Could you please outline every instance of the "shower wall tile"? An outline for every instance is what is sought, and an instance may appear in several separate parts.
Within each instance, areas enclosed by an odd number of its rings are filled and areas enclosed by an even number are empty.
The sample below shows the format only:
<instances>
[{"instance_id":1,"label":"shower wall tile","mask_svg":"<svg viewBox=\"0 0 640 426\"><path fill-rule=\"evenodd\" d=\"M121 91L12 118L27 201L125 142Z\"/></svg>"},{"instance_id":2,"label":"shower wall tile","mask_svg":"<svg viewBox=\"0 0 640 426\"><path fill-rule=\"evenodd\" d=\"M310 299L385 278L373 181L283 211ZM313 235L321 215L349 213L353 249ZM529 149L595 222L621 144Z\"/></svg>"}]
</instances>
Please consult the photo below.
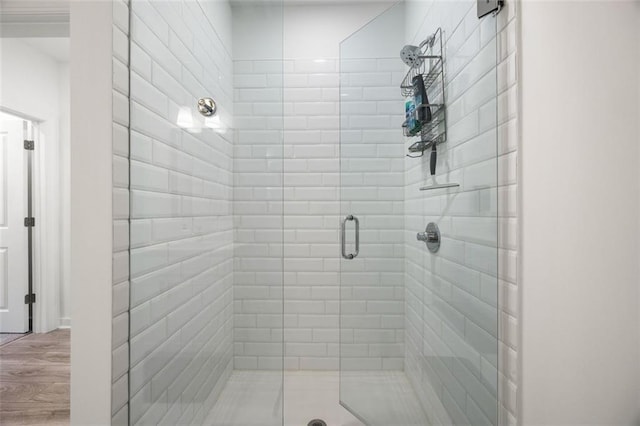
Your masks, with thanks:
<instances>
[{"instance_id":1,"label":"shower wall tile","mask_svg":"<svg viewBox=\"0 0 640 426\"><path fill-rule=\"evenodd\" d=\"M207 415L232 368L233 318L233 239L231 210L233 195L232 131L217 133L201 125L190 133L176 126L179 107L188 107L194 112L198 96L212 96L217 100L223 121L233 114L232 64L229 47L223 43L198 3L149 2L140 0L132 4L131 31L131 89L128 76L129 3L114 1L114 219L114 276L113 424L129 424L153 423L178 424L197 423ZM208 51L196 40L207 40ZM128 103L129 89L131 93L131 112Z\"/></svg>"},{"instance_id":2,"label":"shower wall tile","mask_svg":"<svg viewBox=\"0 0 640 426\"><path fill-rule=\"evenodd\" d=\"M340 131L339 61L333 57L313 60L285 60L284 65L269 61L234 61L237 138L234 154L235 197L235 367L239 369L282 368L276 357L282 354L281 344L283 320L280 315L284 311L285 369L337 370L338 362L340 285L338 271L340 212ZM352 158L344 163L346 187L342 196L354 199L352 208L367 216L361 226L369 231L365 249L373 257L349 267L346 276L354 285L355 299L342 307L352 313L352 321L347 333L353 347L353 365L377 369L403 369L403 295L401 289L402 215L401 188L403 184L401 137L399 131L388 132L391 122L401 123L402 104L393 81L394 73L402 69L402 63L382 59L355 61L346 65L354 72L345 75L351 82L343 88L346 94L369 89L368 100L362 101L361 96L343 104L343 112L352 131L342 155ZM278 279L284 267L284 294ZM284 240L284 265L279 245ZM284 120L277 118L284 112Z\"/></svg>"},{"instance_id":3,"label":"shower wall tile","mask_svg":"<svg viewBox=\"0 0 640 426\"><path fill-rule=\"evenodd\" d=\"M516 2L508 1L497 19L497 48L491 43L493 19L477 20L474 4L461 2L456 9L438 1L423 18L414 42L418 42L436 27L442 26L446 37L447 65L448 140L438 152L438 176L461 184L463 190L455 195L419 193L418 189L428 178L427 166L409 158L405 162L405 223L406 348L405 371L421 397L423 406L436 424L516 424L517 362L517 246L517 160L518 152L517 115ZM437 221L443 234L443 245L434 262L425 261L424 247L415 245L415 231L430 221ZM497 172L494 157L498 155Z\"/></svg>"},{"instance_id":4,"label":"shower wall tile","mask_svg":"<svg viewBox=\"0 0 640 426\"><path fill-rule=\"evenodd\" d=\"M197 422L201 415L170 401L182 392L201 395L210 403L231 365L209 358L200 371L211 371L210 375L199 374L176 349L204 355L225 347L222 358L230 360L232 343L236 369L281 369L283 326L288 369L337 369L339 201L338 120L338 61L331 57L324 60L236 61L232 64L228 50L192 8L178 2L145 4L162 15L137 27L134 19L130 66L141 80L153 85L147 96L133 103L131 141L131 157L153 170L164 169L169 175L168 189L163 178L134 189L132 207L146 195L159 202L157 212L140 208L131 224L131 249L144 257L158 249L166 263L132 279L131 306L147 319L138 323L141 334L158 321L189 321L167 341L149 349L134 371L137 406L131 417L144 422L175 424ZM453 200L407 197L397 188L406 184L410 192L424 172L416 168L405 170L397 143L397 131L355 129L343 132L347 157L388 159L380 162L354 161L343 176L354 209L379 214L375 235L368 236L376 261L356 265L346 275L358 293L343 320L352 327L349 368L406 369L410 376L438 383L443 405L462 421L470 417L487 422L486 403L497 395L505 410L502 424L515 424L517 381L517 285L516 278L517 241L516 176L517 144L515 23L514 4L510 2L499 17L500 28L511 33L500 38L498 85L500 101L498 204L501 218L497 232L501 251L498 273L501 277L497 302L490 277L473 268L451 270L452 274L476 273L475 297L487 307L500 306L500 379L495 383L495 359L476 356L478 344L483 342L482 311L468 320L471 345L460 338L460 316L439 301L464 295L442 279L438 293L422 286L437 268L424 264L422 251L412 249L412 237L425 220L418 215L436 215L446 206L452 217L440 224L452 243L470 238L467 220L497 213L486 208L497 203L489 191L472 191L473 196ZM389 128L395 127L397 58L343 63L343 70L359 75L360 86L342 88L352 102L344 103L342 112L355 117L347 125L370 126L369 116L377 113ZM174 129L179 105L191 104L202 89L219 97L224 108L230 110L234 98L238 133L207 139ZM126 424L128 378L124 369L128 315L120 309L114 311L114 424ZM460 124L460 147L477 139L472 132L486 130L495 110L480 91L467 102L453 102L449 110L452 126ZM458 344L475 363L451 376L444 365L426 365L418 372L413 354L448 354ZM122 41L128 30L121 9L126 2L114 2L114 72L127 65ZM468 12L462 33L452 32L451 51L456 37L461 50L486 44L486 32L465 23L478 21ZM128 218L129 191L122 180L114 184L114 229L123 227ZM450 71L460 76L455 89L462 97L482 75L464 73L471 60L471 55ZM121 141L128 117L114 125L114 164L130 154ZM190 319L182 315L198 301L183 298L187 288L215 307ZM128 261L114 277L114 290L129 286ZM129 89L117 72L113 73L117 95L127 95ZM387 218L407 211L407 223L398 229ZM476 386L460 398L460 381L470 378ZM198 147L205 146L216 162L199 161ZM114 265L124 265L128 251L114 252ZM207 81L203 69L219 75L224 83ZM452 250L446 259L452 265L465 262ZM216 55L199 43L212 38ZM477 246L488 243L492 230L474 242ZM381 81L391 81L388 87L361 87ZM278 118L283 107L288 127L283 136L283 121ZM159 110L156 89L168 103ZM460 182L471 183L471 174L460 173ZM208 248L200 255L194 255L199 243ZM457 23L461 16L450 16L444 20ZM425 344L413 352L412 344L419 341ZM286 266L281 261L283 240ZM433 330L442 325L442 336ZM212 282L224 283L206 288Z\"/></svg>"},{"instance_id":5,"label":"shower wall tile","mask_svg":"<svg viewBox=\"0 0 640 426\"><path fill-rule=\"evenodd\" d=\"M113 218L113 275L112 368L113 397L111 402L114 425L126 425L127 402L128 392L127 386L128 354L128 322L129 276L128 242L129 178L128 166L129 148L128 140L129 128L129 111L127 98L129 94L128 75L128 3L120 0L113 2L113 121Z\"/></svg>"}]
</instances>

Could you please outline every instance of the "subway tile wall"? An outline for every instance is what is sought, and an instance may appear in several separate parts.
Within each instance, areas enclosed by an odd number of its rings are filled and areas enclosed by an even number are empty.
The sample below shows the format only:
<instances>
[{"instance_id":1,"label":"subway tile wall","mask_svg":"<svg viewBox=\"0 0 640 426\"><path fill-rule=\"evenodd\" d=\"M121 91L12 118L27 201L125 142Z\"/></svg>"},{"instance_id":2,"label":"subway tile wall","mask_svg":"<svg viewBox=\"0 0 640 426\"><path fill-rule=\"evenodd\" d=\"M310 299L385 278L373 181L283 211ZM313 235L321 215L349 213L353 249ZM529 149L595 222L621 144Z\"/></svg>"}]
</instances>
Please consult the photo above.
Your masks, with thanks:
<instances>
[{"instance_id":1,"label":"subway tile wall","mask_svg":"<svg viewBox=\"0 0 640 426\"><path fill-rule=\"evenodd\" d=\"M283 210L284 193L283 158L283 64L281 60L264 61L234 62L234 88L236 137L234 147L234 304L234 368L240 370L283 370L283 341L284 302L283 297L284 266L283 261L284 221Z\"/></svg>"},{"instance_id":2,"label":"subway tile wall","mask_svg":"<svg viewBox=\"0 0 640 426\"><path fill-rule=\"evenodd\" d=\"M126 192L126 162L120 159L113 165L122 168L122 218L127 219L130 210L130 230L129 331L125 317L122 327L123 350L114 355L114 372L126 370L126 338L129 333L128 385L130 400L127 408L127 374L121 376L124 384L114 386L114 423L127 422L121 408L127 409L131 424L199 424L205 418L232 370L233 336L233 227L232 209L233 189L233 132L218 133L204 126L195 108L198 97L210 96L216 99L222 118L233 115L232 64L230 50L213 27L210 9L199 1L187 2L134 0L131 5L130 144L130 197ZM127 97L118 95L113 105L122 105L122 111L113 116L129 118ZM178 127L179 111L191 110L193 125L184 120ZM114 77L123 84L128 81L120 72L127 62L114 67ZM118 45L126 46L126 30L118 36ZM124 228L116 233L124 239L118 247L127 247ZM125 13L118 11L124 23Z\"/></svg>"},{"instance_id":3,"label":"subway tile wall","mask_svg":"<svg viewBox=\"0 0 640 426\"><path fill-rule=\"evenodd\" d=\"M506 1L504 9L498 17L498 51L497 55L498 115L498 243L499 250L498 267L499 347L498 353L499 359L498 383L500 420L502 424L516 425L518 412L517 400L518 386L518 341L519 337L518 324L519 313L518 290L518 181L519 129L518 44L519 19L518 1Z\"/></svg>"},{"instance_id":4,"label":"subway tile wall","mask_svg":"<svg viewBox=\"0 0 640 426\"><path fill-rule=\"evenodd\" d=\"M186 221L192 221L191 233L201 229L203 238L208 235L223 236L225 243L210 260L225 267L210 273L225 283L221 286L223 303L215 309L220 309L225 338L231 335L229 304L234 300L235 353L234 362L236 369L281 369L282 339L287 340L285 366L289 369L337 369L338 325L338 232L340 209L338 202L339 149L338 144L338 64L335 58L320 60L286 60L284 65L270 61L237 61L220 74L224 82L220 87L220 96L225 96L224 107L230 112L232 108L231 97L231 74L239 90L235 91L236 124L240 129L235 135L231 133L221 138L214 136L215 141L203 135L172 132L176 127L161 121L152 121L163 113L158 109L158 99L165 99L152 90L154 84L162 87L167 101L167 113L177 114L176 107L180 105L176 99L185 88L175 84L182 76L183 68L213 66L224 67L224 62L230 64L230 56L225 46L214 55L201 55L203 46L189 37L179 21L189 19L191 24L197 23L199 17L194 13L183 18L182 6L172 10L158 1L148 10L153 19L144 18L149 31L157 39L149 38L150 49L162 49L164 53L179 46L178 40L191 47L176 53L158 55L155 60L141 45L142 41L133 44L131 65L134 70L132 84L139 97L132 102L138 105L140 123L147 123L150 134L144 135L145 131L132 131L131 154L134 163L138 162L140 186L136 189L142 201L147 195L162 194L167 197L151 197L155 204L152 210L141 210L132 223L140 222L140 233L132 233L133 251L139 250L141 260L150 268L161 269L163 253L172 242L183 241L187 246L191 241L182 221L182 197L187 198L206 186L219 184L214 200L223 202L192 207L206 213L209 208L216 209L215 217L228 221L223 225L222 221L204 223L198 228L197 221L207 221L206 217L187 216ZM477 394L496 398L497 391L502 408L503 423L515 424L517 381L516 369L517 353L517 294L516 265L517 251L516 230L517 224L516 197L517 119L516 26L515 3L508 1L506 9L499 15L498 56L498 121L499 160L497 181L498 189L499 221L497 230L499 251L498 271L500 276L498 300L500 315L499 339L500 347L498 354L501 365L498 384L479 383L488 388L486 392L480 390ZM128 415L128 343L129 268L128 241L129 194L128 185L128 106L125 101L129 89L126 70L128 65L127 38L128 30L127 1L115 1L114 6L114 157L114 274L113 391L112 402L114 424L126 424ZM207 182L203 175L202 184L189 175L189 156L194 157L195 151L187 151L192 136L197 147L199 141L209 144L233 164L217 165L224 173L233 171L233 184L214 180ZM165 421L171 421L179 414L196 419L196 406L187 404L168 404L170 394L175 396L175 392L161 393L160 400L153 404L152 399L159 394L153 391L153 381L143 385L137 401L144 410L151 407L143 418L140 412L132 413L132 418L137 417L142 422L166 412ZM406 209L408 216L407 226L408 238L415 237L415 230L410 225L412 204L409 194L413 197L416 175L407 170L403 177L407 182L407 202L382 197L382 202L375 206L376 200L360 200L376 211L386 211L390 215L396 215ZM382 141L364 144L355 130L353 151L342 154L355 156L371 154L371 145L384 150ZM381 314L380 321L394 330L404 329L404 324L398 326L397 317L410 307L403 304L401 308ZM419 261L412 265L407 262L407 272L403 278L408 280L408 288L416 283L411 275L421 277L428 273L428 268ZM183 368L185 360L179 360L172 351L155 351L174 360L168 367L181 369L180 374L191 374L196 368L190 364L187 369ZM398 344L404 340L403 336L391 344L391 351L385 368L400 368L403 356L397 357ZM163 156L161 151L154 151L154 144L162 145L166 140L163 135L182 133L187 143L181 138L168 140L173 146ZM383 358L372 356L376 349L362 347L357 357L366 358L377 368L384 363ZM386 101L370 99L363 102L353 98L353 110L360 112ZM407 251L407 260L411 257L411 247L415 248L413 240L407 239L406 244L389 244L398 253ZM222 373L217 370L207 382L221 386L225 381L219 374L228 374L229 364ZM473 22L472 16L457 11L446 18L452 21L463 16L465 24ZM410 376L418 370L411 370L410 330L408 336L406 369ZM231 210L217 210L233 199L234 218L223 214ZM229 254L228 235L231 231L235 234L235 254ZM163 226L155 229L173 229L169 234L153 236L154 222ZM395 71L376 63L376 72L386 73L393 80ZM199 60L206 58L207 64L196 65L192 56L183 54L192 48ZM473 124L460 119L458 129L462 136ZM479 404L475 400L483 396L470 396L469 410L473 413ZM189 30L206 31L210 24L201 22ZM284 123L276 116L285 110L287 133L282 134ZM166 278L178 278L182 268L176 267L169 273ZM168 33L166 39L158 36L156 32L163 32L166 24L174 34ZM223 272L233 256L235 272ZM480 365L488 372L494 367L490 360L486 360ZM391 140L398 140L395 128L391 126L388 135ZM154 301L149 293L135 307ZM362 128L371 124L354 118L354 125ZM378 324L378 319L371 315L373 322L364 324L363 330ZM231 137L236 142L232 152L223 150L222 146L230 147ZM396 295L392 302L403 301L406 294ZM287 89L282 99L283 71ZM366 306L363 311L353 315L367 318ZM164 184L164 178L173 175L173 183ZM460 206L458 212L450 215L462 215L466 206ZM459 223L460 235L464 235L465 223ZM474 245L468 254L482 253ZM428 400L442 399L444 393L439 393ZM392 280L387 280L388 288L397 288ZM282 334L283 308L286 313L284 317L285 335ZM191 84L205 84L202 80L192 79ZM286 266L281 263L283 253L288 260ZM184 246L179 249L187 255L189 247ZM348 272L355 277L365 271ZM218 37L214 37L218 50L221 43ZM429 198L423 207L429 212ZM179 194L180 203L170 196ZM487 415L483 412L477 416L486 420ZM231 354L223 354L224 364ZM285 241L284 253L278 247ZM466 40L472 35L459 33ZM283 278L286 285L282 288L283 270L287 271ZM383 135L385 130L380 128L376 134ZM152 375L153 367L143 373ZM283 291L287 304L282 306ZM289 218L283 223L282 212ZM147 2L140 2L141 7L148 7ZM460 272L453 267L450 272L454 274ZM230 287L232 281L234 295L232 298ZM285 147L281 143L281 137L285 137ZM395 119L389 117L389 123L393 124ZM165 170L158 174L156 167ZM371 62L366 70L373 69ZM284 192L280 187L283 182L285 186ZM469 58L460 61L467 64ZM365 181L357 181L356 187ZM388 186L397 189L395 183ZM379 247L383 251L391 247ZM447 379L459 379L447 375ZM480 404L480 412L483 406L484 399ZM396 90L396 85L387 90ZM457 164L463 169L466 164ZM143 308L138 311L146 315ZM367 114L374 114L372 108ZM225 349L228 343L223 339ZM494 107L486 105L487 110Z\"/></svg>"},{"instance_id":5,"label":"subway tile wall","mask_svg":"<svg viewBox=\"0 0 640 426\"><path fill-rule=\"evenodd\" d=\"M343 189L340 195L339 107L340 63L336 58L285 60L284 65L271 61L235 61L236 119L238 130L234 157L236 234L235 306L235 367L239 369L281 368L277 343L282 339L282 324L277 316L284 310L285 369L338 370L339 320L339 244L340 196L351 201L343 206L343 212L362 213L362 257L344 265L349 288L343 289L345 298L352 298L348 320L353 324L343 334L353 346L351 364L362 369L402 369L403 356L402 251L402 142L397 130L388 131L391 121L401 122L402 105L398 98L401 65L398 60L355 60L342 64L344 94L350 96L343 105L343 125L348 128L348 145L343 148ZM278 244L284 237L284 289L280 288L272 270L280 268ZM278 113L284 115L284 148L279 144ZM278 193L277 187L283 181L284 194ZM279 305L283 290L285 307ZM284 210L280 206L280 197L284 197ZM281 90L284 71L284 99ZM284 224L279 214L284 211Z\"/></svg>"},{"instance_id":6,"label":"subway tile wall","mask_svg":"<svg viewBox=\"0 0 640 426\"><path fill-rule=\"evenodd\" d=\"M113 132L112 136L113 146L113 246L112 273L113 279L112 302L113 311L112 332L112 394L111 401L113 425L128 425L128 407L129 329L129 218L129 106L128 102L129 90L129 40L129 1L118 0L113 2L113 50L112 61L113 83Z\"/></svg>"},{"instance_id":7,"label":"subway tile wall","mask_svg":"<svg viewBox=\"0 0 640 426\"><path fill-rule=\"evenodd\" d=\"M418 43L438 26L443 26L446 42L446 67L445 71L448 121L448 142L439 148L437 181L461 183L460 190L421 193L418 188L431 180L425 160L407 159L405 196L406 220L405 275L406 295L406 371L432 420L439 424L515 424L516 364L516 214L515 207L517 134L516 130L515 5L510 2L498 18L498 37L494 42L496 20L492 16L478 21L474 2L445 3L435 1L426 11L413 42ZM443 235L442 246L437 256L426 255L424 244L415 242L415 233L422 230L429 221L437 222Z\"/></svg>"},{"instance_id":8,"label":"subway tile wall","mask_svg":"<svg viewBox=\"0 0 640 426\"><path fill-rule=\"evenodd\" d=\"M404 141L400 126L403 121L404 104L400 94L400 86L404 73L404 66L398 57L368 59L353 56L362 54L353 45L358 40L343 44L343 56L340 61L341 79L340 97L341 140L340 153L341 181L340 195L342 212L341 219L349 213L360 219L360 254L352 260L341 260L341 337L341 371L346 372L380 370L404 370L404 251L403 240L404 218ZM354 230L352 222L347 222L347 253L353 252ZM356 389L364 384L361 380L362 374L354 374L348 386Z\"/></svg>"},{"instance_id":9,"label":"subway tile wall","mask_svg":"<svg viewBox=\"0 0 640 426\"><path fill-rule=\"evenodd\" d=\"M337 369L338 315L337 228L338 202L338 151L337 138L338 116L338 76L335 58L315 61L305 60L270 61L266 60L235 61L236 119L239 128L235 154L236 200L234 207L237 220L237 235L235 295L236 299L235 368L243 369L283 368L277 361L283 350L267 340L270 332L271 340L280 341L284 326L285 369ZM284 253L284 287L273 287L269 280L267 258L275 252L268 245L284 241L283 253L276 251L273 262L282 262L280 256ZM270 121L278 128L266 131L250 129L245 123L264 123ZM284 184L284 192L280 193L274 187ZM276 227L275 232L262 229L266 226ZM245 252L244 245L253 252L251 257ZM273 198L277 199L277 207L269 202ZM285 306L278 303L284 294ZM284 123L277 116L284 113ZM256 249L264 253L257 258ZM284 311L284 322L278 318Z\"/></svg>"}]
</instances>

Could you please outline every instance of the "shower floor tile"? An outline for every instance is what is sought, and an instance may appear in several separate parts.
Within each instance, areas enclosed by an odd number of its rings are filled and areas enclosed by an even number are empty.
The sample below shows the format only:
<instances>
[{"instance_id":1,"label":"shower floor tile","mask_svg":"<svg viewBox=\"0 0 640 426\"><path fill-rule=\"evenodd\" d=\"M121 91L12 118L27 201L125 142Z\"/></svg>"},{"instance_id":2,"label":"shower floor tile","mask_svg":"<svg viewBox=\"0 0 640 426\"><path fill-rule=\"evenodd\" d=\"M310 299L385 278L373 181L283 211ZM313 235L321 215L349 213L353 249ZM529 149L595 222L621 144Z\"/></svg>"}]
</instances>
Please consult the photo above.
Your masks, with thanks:
<instances>
[{"instance_id":1,"label":"shower floor tile","mask_svg":"<svg viewBox=\"0 0 640 426\"><path fill-rule=\"evenodd\" d=\"M272 426L281 426L282 406L282 389L281 384L282 374L277 372L253 371L234 371L231 375L212 410L204 421L204 425L227 426L257 426L261 425Z\"/></svg>"},{"instance_id":2,"label":"shower floor tile","mask_svg":"<svg viewBox=\"0 0 640 426\"><path fill-rule=\"evenodd\" d=\"M314 372L302 371L298 372L285 372L285 426L306 426L311 419L322 419L330 426L363 426L362 422L355 417L339 404L339 374L335 372Z\"/></svg>"},{"instance_id":3,"label":"shower floor tile","mask_svg":"<svg viewBox=\"0 0 640 426\"><path fill-rule=\"evenodd\" d=\"M345 377L343 384L343 397L350 406L360 412L366 412L366 419L370 425L401 426L423 426L428 424L410 385L403 372L357 372ZM234 371L214 407L205 421L205 425L226 426L256 426L260 425L281 426L282 400L281 384L282 376L281 372L249 371ZM339 404L339 372L320 372L296 371L285 373L285 426L306 426L309 421L315 418L325 420L328 426L363 426L364 424Z\"/></svg>"}]
</instances>

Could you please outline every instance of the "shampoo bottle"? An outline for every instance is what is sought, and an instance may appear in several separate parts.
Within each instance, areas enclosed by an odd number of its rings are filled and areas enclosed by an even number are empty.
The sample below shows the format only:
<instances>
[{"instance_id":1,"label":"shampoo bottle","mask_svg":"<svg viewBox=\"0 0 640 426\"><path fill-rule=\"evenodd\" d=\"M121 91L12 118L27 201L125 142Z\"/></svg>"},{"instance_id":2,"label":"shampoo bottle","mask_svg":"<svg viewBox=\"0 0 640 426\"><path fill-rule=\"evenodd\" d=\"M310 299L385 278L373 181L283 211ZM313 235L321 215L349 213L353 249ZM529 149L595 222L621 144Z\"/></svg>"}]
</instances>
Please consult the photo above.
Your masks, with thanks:
<instances>
[{"instance_id":1,"label":"shampoo bottle","mask_svg":"<svg viewBox=\"0 0 640 426\"><path fill-rule=\"evenodd\" d=\"M406 125L409 135L412 136L416 135L421 129L421 122L417 119L416 114L416 105L413 98L411 98L406 100L405 105L405 109Z\"/></svg>"}]
</instances>

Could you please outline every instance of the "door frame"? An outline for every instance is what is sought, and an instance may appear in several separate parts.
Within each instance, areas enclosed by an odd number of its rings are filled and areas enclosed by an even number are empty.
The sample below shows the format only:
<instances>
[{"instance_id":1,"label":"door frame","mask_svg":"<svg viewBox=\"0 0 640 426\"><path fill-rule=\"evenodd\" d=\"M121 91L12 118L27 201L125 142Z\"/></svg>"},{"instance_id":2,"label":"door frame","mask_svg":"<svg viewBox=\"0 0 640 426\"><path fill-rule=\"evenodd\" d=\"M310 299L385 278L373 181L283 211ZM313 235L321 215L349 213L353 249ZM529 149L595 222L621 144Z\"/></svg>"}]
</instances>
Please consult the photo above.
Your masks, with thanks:
<instances>
[{"instance_id":1,"label":"door frame","mask_svg":"<svg viewBox=\"0 0 640 426\"><path fill-rule=\"evenodd\" d=\"M4 313L7 317L7 322L0 331L9 334L27 334L32 332L31 314L32 310L32 304L27 302L23 295L30 294L31 284L31 243L30 234L23 224L23 220L28 214L31 202L29 186L31 182L31 175L28 170L30 165L30 153L25 153L24 141L30 125L24 118L14 114L7 114L1 118L4 130L8 132L6 136L7 150L6 164L10 169L5 171L6 198L5 202L13 203L13 208L18 207L19 211L8 211L10 219L7 224L11 230L9 232L18 238L13 243L19 243L21 250L16 251L17 247L9 245L9 254L8 263L4 266L12 270L14 274L8 271L8 298L7 302L8 312ZM12 190L19 189L20 200L10 199ZM11 169L9 162L19 163L19 170ZM10 240L14 238L7 236ZM16 159L15 154L19 154Z\"/></svg>"},{"instance_id":2,"label":"door frame","mask_svg":"<svg viewBox=\"0 0 640 426\"><path fill-rule=\"evenodd\" d=\"M28 218L30 219L34 217L33 206L33 149L27 149L27 141L33 141L34 145L36 140L35 136L36 132L36 122L22 118L23 120L23 137L27 158L26 157L27 168L26 172L27 176L27 209L25 217L25 226L27 226L27 242L28 268L27 275L28 279L27 292L25 296L25 302L28 306L28 332L33 333L34 305L35 301L34 284L34 276L33 272L34 266L34 255L33 230L35 223L28 226L26 222Z\"/></svg>"}]
</instances>

